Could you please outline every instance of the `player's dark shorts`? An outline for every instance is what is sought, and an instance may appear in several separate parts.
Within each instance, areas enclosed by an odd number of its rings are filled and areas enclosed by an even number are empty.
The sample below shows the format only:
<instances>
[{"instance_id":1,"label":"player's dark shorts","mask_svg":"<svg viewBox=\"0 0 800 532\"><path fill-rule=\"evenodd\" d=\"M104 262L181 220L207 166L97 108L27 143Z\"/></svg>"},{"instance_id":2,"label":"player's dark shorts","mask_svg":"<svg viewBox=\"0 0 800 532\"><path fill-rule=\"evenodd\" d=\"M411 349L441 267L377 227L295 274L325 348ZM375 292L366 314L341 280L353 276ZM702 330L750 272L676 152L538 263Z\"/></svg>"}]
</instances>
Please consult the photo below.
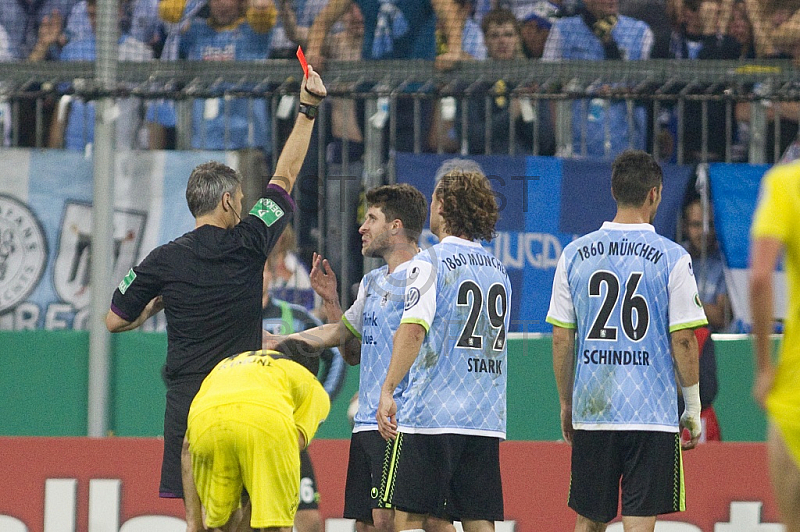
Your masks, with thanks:
<instances>
[{"instance_id":1,"label":"player's dark shorts","mask_svg":"<svg viewBox=\"0 0 800 532\"><path fill-rule=\"evenodd\" d=\"M403 511L453 519L487 520L491 521L504 520L504 513L499 454L499 438L456 434L438 434L434 435L398 433L388 457L381 487L381 497L384 504Z\"/></svg>"},{"instance_id":2,"label":"player's dark shorts","mask_svg":"<svg viewBox=\"0 0 800 532\"><path fill-rule=\"evenodd\" d=\"M653 516L685 510L685 495L683 482L682 459L679 434L675 433L648 431L600 431L576 430L573 437L569 506L582 516L598 522L608 522L617 516L620 486L622 493L622 516Z\"/></svg>"},{"instance_id":3,"label":"player's dark shorts","mask_svg":"<svg viewBox=\"0 0 800 532\"><path fill-rule=\"evenodd\" d=\"M186 432L189 408L203 381L203 376L170 383L167 388L164 424L164 445L159 496L166 498L183 498L183 491L181 472L181 453L184 436Z\"/></svg>"},{"instance_id":4,"label":"player's dark shorts","mask_svg":"<svg viewBox=\"0 0 800 532\"><path fill-rule=\"evenodd\" d=\"M317 489L315 475L310 456L306 450L300 451L300 478L299 501L298 511L303 510L314 510L318 509L319 493Z\"/></svg>"},{"instance_id":5,"label":"player's dark shorts","mask_svg":"<svg viewBox=\"0 0 800 532\"><path fill-rule=\"evenodd\" d=\"M380 507L379 489L381 481L388 443L382 438L377 430L354 432L351 436L345 494L345 499L343 517L369 523L373 523L372 510Z\"/></svg>"}]
</instances>

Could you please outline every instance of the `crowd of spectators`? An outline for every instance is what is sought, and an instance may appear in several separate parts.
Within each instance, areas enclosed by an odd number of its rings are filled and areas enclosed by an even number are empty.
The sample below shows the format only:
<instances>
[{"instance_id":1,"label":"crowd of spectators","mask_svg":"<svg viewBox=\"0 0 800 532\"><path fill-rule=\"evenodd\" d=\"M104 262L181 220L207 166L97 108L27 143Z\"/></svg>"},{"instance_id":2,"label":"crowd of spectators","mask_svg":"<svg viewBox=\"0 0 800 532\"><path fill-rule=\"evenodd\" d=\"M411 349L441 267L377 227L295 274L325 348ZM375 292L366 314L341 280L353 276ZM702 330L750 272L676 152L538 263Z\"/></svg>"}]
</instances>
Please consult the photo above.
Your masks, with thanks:
<instances>
[{"instance_id":1,"label":"crowd of spectators","mask_svg":"<svg viewBox=\"0 0 800 532\"><path fill-rule=\"evenodd\" d=\"M460 61L500 61L524 58L557 61L566 59L635 61L653 58L694 59L794 58L800 46L800 0L164 0L119 0L120 59L134 60L179 60L233 61L291 57L298 43L304 46L310 62L322 68L326 59L427 59L446 69ZM396 150L414 150L414 126L430 132L421 149L468 153L553 153L553 125L558 116L555 104L523 97L536 86L516 87L504 80L482 80L481 86L470 86L468 120L462 120L461 102L451 98L423 99L421 113L415 113L412 98L400 98L397 103ZM646 101L629 101L612 97L619 86L597 83L584 88L585 99L572 100L572 144L561 156L613 157L626 147L651 148L657 143L661 160L675 161L678 121L676 106L668 104L654 117ZM75 61L95 58L94 0L0 0L0 61ZM258 149L268 157L273 145L269 104L262 99L222 98L226 84L215 85L221 95L192 102L191 147L209 149ZM169 148L174 144L175 110L170 102L147 101L122 105L130 118L117 139L118 148ZM93 106L77 97L46 104L47 146L82 150L92 139ZM708 106L708 133L703 153L700 120L687 121L682 137L685 161L720 160L725 156L725 105L719 101ZM362 141L363 111L340 101L335 103L337 132L332 137ZM779 152L797 133L797 105L775 104L768 111L769 126L780 120L781 134ZM733 144L743 145L748 139L751 102L736 105ZM17 111L20 124L31 124L32 105L22 105ZM683 115L698 117L701 103L689 101ZM23 131L16 142L22 146L35 143L31 133ZM470 119L479 116L490 118L489 126ZM411 83L405 91L420 89Z\"/></svg>"}]
</instances>

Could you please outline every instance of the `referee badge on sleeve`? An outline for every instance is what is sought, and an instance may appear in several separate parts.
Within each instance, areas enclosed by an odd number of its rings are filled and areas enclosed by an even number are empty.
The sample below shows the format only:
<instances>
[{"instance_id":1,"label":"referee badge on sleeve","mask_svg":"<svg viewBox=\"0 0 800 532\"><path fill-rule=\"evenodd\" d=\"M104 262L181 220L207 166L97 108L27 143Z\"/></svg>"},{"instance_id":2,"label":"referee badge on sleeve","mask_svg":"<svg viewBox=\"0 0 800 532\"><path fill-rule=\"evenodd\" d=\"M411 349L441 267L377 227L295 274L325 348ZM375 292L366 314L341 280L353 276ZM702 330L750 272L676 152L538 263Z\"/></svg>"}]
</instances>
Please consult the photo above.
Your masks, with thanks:
<instances>
[{"instance_id":1,"label":"referee badge on sleeve","mask_svg":"<svg viewBox=\"0 0 800 532\"><path fill-rule=\"evenodd\" d=\"M284 211L276 202L268 198L261 198L254 206L249 213L261 219L269 228L277 221L285 215Z\"/></svg>"},{"instance_id":2,"label":"referee badge on sleeve","mask_svg":"<svg viewBox=\"0 0 800 532\"><path fill-rule=\"evenodd\" d=\"M127 290L135 279L136 275L132 268L130 269L118 286L120 293L124 295Z\"/></svg>"}]
</instances>

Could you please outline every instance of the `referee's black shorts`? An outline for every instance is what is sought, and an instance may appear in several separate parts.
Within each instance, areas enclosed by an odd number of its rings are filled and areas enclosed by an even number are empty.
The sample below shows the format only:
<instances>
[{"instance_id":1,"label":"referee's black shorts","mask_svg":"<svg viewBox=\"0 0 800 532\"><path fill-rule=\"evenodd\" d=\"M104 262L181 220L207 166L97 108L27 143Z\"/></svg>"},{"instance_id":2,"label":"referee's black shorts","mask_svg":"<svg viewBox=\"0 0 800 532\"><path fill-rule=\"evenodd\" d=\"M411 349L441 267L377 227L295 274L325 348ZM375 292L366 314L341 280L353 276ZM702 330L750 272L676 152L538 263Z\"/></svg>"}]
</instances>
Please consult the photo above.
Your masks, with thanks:
<instances>
[{"instance_id":1,"label":"referee's black shorts","mask_svg":"<svg viewBox=\"0 0 800 532\"><path fill-rule=\"evenodd\" d=\"M183 498L183 492L181 472L181 453L183 442L187 427L188 414L192 401L199 390L204 378L200 376L169 383L167 387L164 423L164 445L159 496L163 498Z\"/></svg>"},{"instance_id":2,"label":"referee's black shorts","mask_svg":"<svg viewBox=\"0 0 800 532\"><path fill-rule=\"evenodd\" d=\"M576 430L573 435L571 476L569 506L580 515L597 522L607 522L616 517L618 511L620 486L622 494L622 516L653 516L685 510L685 505L680 438L678 433L647 431L608 431Z\"/></svg>"}]
</instances>

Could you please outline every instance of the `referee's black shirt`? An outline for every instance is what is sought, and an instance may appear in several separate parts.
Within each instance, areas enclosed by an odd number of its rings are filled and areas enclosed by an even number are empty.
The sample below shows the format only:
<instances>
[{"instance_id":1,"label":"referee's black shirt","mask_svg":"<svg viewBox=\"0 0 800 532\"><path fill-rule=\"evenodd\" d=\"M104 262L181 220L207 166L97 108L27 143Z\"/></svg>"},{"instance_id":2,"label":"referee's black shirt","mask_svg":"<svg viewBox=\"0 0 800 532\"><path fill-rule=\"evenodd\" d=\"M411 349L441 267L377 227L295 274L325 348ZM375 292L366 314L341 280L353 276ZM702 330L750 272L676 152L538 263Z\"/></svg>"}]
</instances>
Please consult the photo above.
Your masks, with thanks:
<instances>
[{"instance_id":1,"label":"referee's black shirt","mask_svg":"<svg viewBox=\"0 0 800 532\"><path fill-rule=\"evenodd\" d=\"M281 187L269 186L262 201L273 207L261 219L255 215L261 202L231 230L205 225L153 250L133 271L136 277L125 287L125 281L114 291L111 310L127 321L134 321L152 298L162 294L167 321L168 349L165 371L167 384L189 378L205 377L220 360L230 355L261 348L261 305L264 262L291 218L295 203Z\"/></svg>"}]
</instances>

